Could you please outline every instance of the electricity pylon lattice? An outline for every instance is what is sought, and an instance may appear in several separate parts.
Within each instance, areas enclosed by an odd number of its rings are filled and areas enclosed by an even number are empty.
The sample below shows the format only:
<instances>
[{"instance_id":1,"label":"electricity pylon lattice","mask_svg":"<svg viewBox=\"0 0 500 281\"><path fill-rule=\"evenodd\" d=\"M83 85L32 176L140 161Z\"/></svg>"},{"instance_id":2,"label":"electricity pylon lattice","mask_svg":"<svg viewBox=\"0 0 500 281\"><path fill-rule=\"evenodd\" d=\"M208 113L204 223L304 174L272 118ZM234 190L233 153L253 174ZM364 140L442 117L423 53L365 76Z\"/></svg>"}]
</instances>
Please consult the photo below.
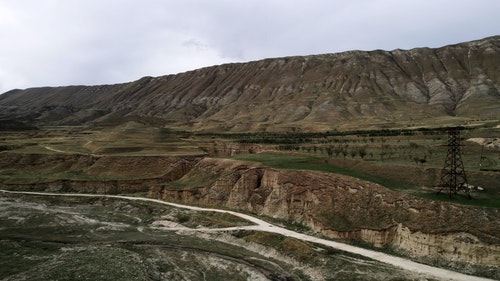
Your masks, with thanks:
<instances>
[{"instance_id":1,"label":"electricity pylon lattice","mask_svg":"<svg viewBox=\"0 0 500 281\"><path fill-rule=\"evenodd\" d=\"M463 163L461 155L460 132L459 128L455 128L448 131L448 136L447 155L444 166L441 172L441 176L439 188L438 193L440 193L444 190L448 191L449 197L455 195L461 190L465 192L470 199L470 195L467 180Z\"/></svg>"}]
</instances>

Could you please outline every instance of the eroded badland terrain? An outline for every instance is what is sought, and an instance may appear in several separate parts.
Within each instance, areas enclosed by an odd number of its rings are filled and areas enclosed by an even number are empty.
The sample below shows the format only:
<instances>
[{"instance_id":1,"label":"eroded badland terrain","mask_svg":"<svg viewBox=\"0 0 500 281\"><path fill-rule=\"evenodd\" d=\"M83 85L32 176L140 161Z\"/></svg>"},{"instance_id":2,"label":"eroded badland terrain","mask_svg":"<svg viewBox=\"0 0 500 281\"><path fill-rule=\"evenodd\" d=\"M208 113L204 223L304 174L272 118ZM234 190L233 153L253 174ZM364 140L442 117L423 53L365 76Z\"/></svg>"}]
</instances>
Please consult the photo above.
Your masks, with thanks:
<instances>
[{"instance_id":1,"label":"eroded badland terrain","mask_svg":"<svg viewBox=\"0 0 500 281\"><path fill-rule=\"evenodd\" d=\"M157 203L103 197L112 194L152 198L175 203L241 212L293 231L362 247L456 272L500 280L500 36L440 48L365 52L357 51L325 55L271 59L240 64L221 65L163 77L147 77L131 83L96 86L76 86L14 90L0 96L0 186L1 190L104 195L96 198L0 192L0 280L405 280L442 280L438 275L424 273L288 236L247 228L249 221L227 214L189 210ZM461 154L469 185L474 185L469 198L463 193L451 196L436 193L447 154L448 129L460 126Z\"/></svg>"}]
</instances>

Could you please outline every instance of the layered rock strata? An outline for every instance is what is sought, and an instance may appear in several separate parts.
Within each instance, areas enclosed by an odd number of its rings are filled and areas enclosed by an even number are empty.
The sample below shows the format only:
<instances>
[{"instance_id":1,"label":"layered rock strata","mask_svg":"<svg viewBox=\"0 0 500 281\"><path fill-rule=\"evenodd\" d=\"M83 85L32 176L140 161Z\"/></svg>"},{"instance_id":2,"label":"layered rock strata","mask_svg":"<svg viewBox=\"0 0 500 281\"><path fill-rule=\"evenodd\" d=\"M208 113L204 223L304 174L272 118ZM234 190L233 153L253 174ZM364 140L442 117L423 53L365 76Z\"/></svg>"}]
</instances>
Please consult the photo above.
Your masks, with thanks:
<instances>
[{"instance_id":1,"label":"layered rock strata","mask_svg":"<svg viewBox=\"0 0 500 281\"><path fill-rule=\"evenodd\" d=\"M387 189L376 184L349 177L334 174L308 171L276 170L235 161L205 158L179 181L190 181L190 176L202 173L212 180L197 188L176 188L165 186L152 188L149 195L171 201L210 206L222 207L251 212L292 222L299 222L328 237L362 241L367 242L377 247L391 247L408 255L416 257L429 257L446 262L457 262L483 266L497 266L500 261L500 213L496 209L461 206L440 202L424 200Z\"/></svg>"}]
</instances>

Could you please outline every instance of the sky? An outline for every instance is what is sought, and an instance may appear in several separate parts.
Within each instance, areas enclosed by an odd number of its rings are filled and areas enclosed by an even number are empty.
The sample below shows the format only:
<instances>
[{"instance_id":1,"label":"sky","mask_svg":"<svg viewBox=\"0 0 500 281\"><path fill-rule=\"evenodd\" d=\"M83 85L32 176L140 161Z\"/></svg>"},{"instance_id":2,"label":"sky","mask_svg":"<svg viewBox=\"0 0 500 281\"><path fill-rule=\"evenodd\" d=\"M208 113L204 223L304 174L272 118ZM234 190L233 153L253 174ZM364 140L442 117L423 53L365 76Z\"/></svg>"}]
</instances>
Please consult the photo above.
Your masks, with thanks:
<instances>
[{"instance_id":1,"label":"sky","mask_svg":"<svg viewBox=\"0 0 500 281\"><path fill-rule=\"evenodd\" d=\"M332 53L354 50L376 50L410 49L418 47L438 47L500 35L500 0L234 0L0 0L0 93L19 88L50 86L111 84L133 81L145 76L161 76L224 63L243 62L278 57Z\"/></svg>"}]
</instances>

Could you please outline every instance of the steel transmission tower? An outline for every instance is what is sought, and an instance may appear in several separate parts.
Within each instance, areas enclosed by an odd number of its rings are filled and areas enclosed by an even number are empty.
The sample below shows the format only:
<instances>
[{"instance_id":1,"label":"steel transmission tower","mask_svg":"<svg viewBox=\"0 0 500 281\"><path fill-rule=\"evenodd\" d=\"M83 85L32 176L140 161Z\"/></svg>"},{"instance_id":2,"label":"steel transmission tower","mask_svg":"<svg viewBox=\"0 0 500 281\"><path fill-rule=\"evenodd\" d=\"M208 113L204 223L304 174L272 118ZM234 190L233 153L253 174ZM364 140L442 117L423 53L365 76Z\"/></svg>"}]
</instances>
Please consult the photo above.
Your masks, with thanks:
<instances>
[{"instance_id":1,"label":"steel transmission tower","mask_svg":"<svg viewBox=\"0 0 500 281\"><path fill-rule=\"evenodd\" d=\"M460 128L453 128L448 131L448 136L447 155L444 166L441 172L441 176L438 194L445 190L448 192L449 196L456 195L459 191L463 190L467 195L470 199L470 192L461 155L460 132Z\"/></svg>"}]
</instances>

